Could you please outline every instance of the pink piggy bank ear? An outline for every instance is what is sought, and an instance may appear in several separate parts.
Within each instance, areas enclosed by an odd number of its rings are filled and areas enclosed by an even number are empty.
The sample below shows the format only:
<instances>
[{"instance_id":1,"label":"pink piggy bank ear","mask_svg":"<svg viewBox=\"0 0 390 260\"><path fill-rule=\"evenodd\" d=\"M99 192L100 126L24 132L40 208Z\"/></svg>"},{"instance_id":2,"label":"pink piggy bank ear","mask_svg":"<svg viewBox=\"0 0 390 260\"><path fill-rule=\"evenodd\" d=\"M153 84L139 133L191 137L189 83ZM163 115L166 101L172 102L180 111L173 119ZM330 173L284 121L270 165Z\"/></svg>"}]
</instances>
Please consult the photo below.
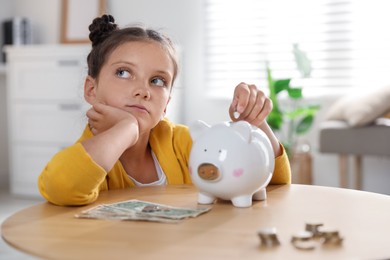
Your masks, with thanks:
<instances>
[{"instance_id":1,"label":"pink piggy bank ear","mask_svg":"<svg viewBox=\"0 0 390 260\"><path fill-rule=\"evenodd\" d=\"M244 140L245 142L249 143L251 142L252 132L252 127L248 122L244 121L239 121L231 123L231 127L237 132L239 133Z\"/></svg>"},{"instance_id":2,"label":"pink piggy bank ear","mask_svg":"<svg viewBox=\"0 0 390 260\"><path fill-rule=\"evenodd\" d=\"M210 125L209 125L204 122L200 120L198 120L191 124L189 128L190 130L190 134L193 141L197 139L202 133L209 129L210 129Z\"/></svg>"}]
</instances>

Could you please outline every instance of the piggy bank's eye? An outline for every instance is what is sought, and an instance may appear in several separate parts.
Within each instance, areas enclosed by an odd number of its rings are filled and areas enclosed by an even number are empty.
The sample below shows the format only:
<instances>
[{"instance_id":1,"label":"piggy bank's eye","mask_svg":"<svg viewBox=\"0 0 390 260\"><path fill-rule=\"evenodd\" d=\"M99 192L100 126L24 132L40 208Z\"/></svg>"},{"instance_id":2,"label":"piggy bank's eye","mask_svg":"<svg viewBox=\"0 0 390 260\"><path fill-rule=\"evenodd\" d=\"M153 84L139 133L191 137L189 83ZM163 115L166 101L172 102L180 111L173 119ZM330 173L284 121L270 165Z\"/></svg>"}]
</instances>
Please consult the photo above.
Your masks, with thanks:
<instances>
[{"instance_id":1,"label":"piggy bank's eye","mask_svg":"<svg viewBox=\"0 0 390 260\"><path fill-rule=\"evenodd\" d=\"M205 147L204 152L207 152L207 149Z\"/></svg>"},{"instance_id":2,"label":"piggy bank's eye","mask_svg":"<svg viewBox=\"0 0 390 260\"><path fill-rule=\"evenodd\" d=\"M222 151L223 150L219 149L218 153L221 153Z\"/></svg>"}]
</instances>

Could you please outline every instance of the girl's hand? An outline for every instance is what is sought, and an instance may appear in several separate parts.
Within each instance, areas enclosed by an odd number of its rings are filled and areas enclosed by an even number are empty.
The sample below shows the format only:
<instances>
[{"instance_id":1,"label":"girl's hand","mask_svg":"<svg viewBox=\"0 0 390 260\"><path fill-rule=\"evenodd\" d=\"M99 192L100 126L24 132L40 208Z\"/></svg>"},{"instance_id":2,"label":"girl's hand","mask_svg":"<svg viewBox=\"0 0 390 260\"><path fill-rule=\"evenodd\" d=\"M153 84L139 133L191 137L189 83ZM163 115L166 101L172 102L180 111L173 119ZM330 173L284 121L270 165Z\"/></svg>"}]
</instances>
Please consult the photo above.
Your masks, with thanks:
<instances>
[{"instance_id":1,"label":"girl's hand","mask_svg":"<svg viewBox=\"0 0 390 260\"><path fill-rule=\"evenodd\" d=\"M272 145L274 152L275 157L280 156L283 150L281 148L279 141L267 123L266 118L272 110L272 101L260 90L258 90L256 86L244 83L241 83L235 88L233 100L229 109L229 113L232 121L244 120L257 127L261 129L268 137ZM239 113L239 117L235 117L235 112Z\"/></svg>"},{"instance_id":2,"label":"girl's hand","mask_svg":"<svg viewBox=\"0 0 390 260\"><path fill-rule=\"evenodd\" d=\"M92 131L94 135L101 133L111 128L120 122L125 120L130 123L134 123L138 125L136 118L128 112L115 107L109 106L102 103L95 103L87 112L86 114L88 118L88 122Z\"/></svg>"},{"instance_id":3,"label":"girl's hand","mask_svg":"<svg viewBox=\"0 0 390 260\"><path fill-rule=\"evenodd\" d=\"M262 128L263 124L266 123L266 118L272 110L272 102L262 91L257 89L256 85L241 83L236 86L233 99L229 109L229 113L232 121L244 120L257 127ZM236 113L240 113L238 117L234 117Z\"/></svg>"}]
</instances>

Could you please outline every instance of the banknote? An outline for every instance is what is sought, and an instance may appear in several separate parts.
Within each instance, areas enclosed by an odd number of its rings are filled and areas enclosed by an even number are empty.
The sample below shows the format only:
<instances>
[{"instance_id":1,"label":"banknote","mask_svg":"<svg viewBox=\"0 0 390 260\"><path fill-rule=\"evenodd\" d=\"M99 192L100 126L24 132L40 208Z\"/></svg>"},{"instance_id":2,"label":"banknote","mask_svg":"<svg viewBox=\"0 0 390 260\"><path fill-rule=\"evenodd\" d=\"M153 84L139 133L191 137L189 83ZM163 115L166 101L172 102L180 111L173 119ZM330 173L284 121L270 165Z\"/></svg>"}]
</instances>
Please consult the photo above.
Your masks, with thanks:
<instances>
[{"instance_id":1,"label":"banknote","mask_svg":"<svg viewBox=\"0 0 390 260\"><path fill-rule=\"evenodd\" d=\"M161 204L138 200L128 200L110 204L102 204L76 214L75 217L80 218L102 219L113 220L129 220L152 221L171 223L173 223L186 218L196 217L211 210L211 207L193 208L185 208L177 207Z\"/></svg>"}]
</instances>

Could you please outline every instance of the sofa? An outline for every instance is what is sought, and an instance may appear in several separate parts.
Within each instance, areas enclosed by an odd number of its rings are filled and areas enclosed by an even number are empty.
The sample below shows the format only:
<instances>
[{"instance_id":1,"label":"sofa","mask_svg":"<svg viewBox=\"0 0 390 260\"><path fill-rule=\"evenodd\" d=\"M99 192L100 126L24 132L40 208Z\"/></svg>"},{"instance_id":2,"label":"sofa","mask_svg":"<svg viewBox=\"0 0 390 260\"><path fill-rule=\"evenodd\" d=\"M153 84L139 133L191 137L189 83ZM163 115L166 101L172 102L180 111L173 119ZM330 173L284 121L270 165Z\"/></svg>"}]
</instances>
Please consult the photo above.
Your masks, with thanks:
<instances>
[{"instance_id":1,"label":"sofa","mask_svg":"<svg viewBox=\"0 0 390 260\"><path fill-rule=\"evenodd\" d=\"M330 153L337 154L339 158L339 178L340 187L344 188L348 188L349 164L350 166L349 160L352 159L354 167L353 176L353 189L362 189L362 165L364 156L390 156L390 119L386 118L381 118L369 125L361 127L351 127L347 122L340 120L332 120L326 121L321 124L319 138L319 151L322 153Z\"/></svg>"},{"instance_id":2,"label":"sofa","mask_svg":"<svg viewBox=\"0 0 390 260\"><path fill-rule=\"evenodd\" d=\"M326 153L337 154L339 158L339 178L340 187L348 189L349 161L352 158L354 167L353 175L354 179L352 188L358 189L362 189L363 159L366 156L390 156L390 85L377 89L355 94L346 95L337 100L330 108L325 117L325 121L320 124L319 137L319 152Z\"/></svg>"}]
</instances>

